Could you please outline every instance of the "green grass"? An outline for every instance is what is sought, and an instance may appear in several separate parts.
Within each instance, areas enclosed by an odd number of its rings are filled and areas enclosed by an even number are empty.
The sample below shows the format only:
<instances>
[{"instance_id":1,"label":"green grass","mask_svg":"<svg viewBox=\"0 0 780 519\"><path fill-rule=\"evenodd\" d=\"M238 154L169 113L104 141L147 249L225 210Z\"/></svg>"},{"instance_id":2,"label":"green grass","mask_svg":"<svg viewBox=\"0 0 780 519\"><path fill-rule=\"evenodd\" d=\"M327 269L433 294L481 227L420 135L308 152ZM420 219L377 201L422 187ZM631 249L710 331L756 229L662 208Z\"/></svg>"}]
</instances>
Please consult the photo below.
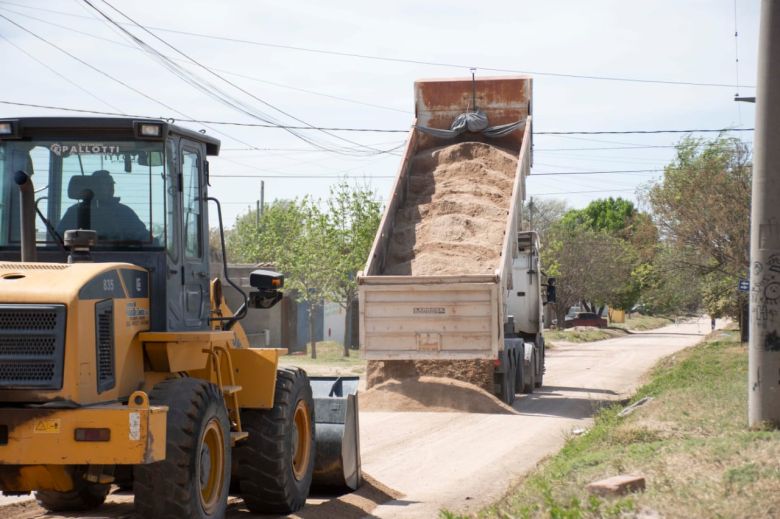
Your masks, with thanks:
<instances>
[{"instance_id":1,"label":"green grass","mask_svg":"<svg viewBox=\"0 0 780 519\"><path fill-rule=\"evenodd\" d=\"M561 330L550 330L544 332L545 340L555 343L559 341L580 343L598 341L622 336L626 333L621 330L615 330L607 328L585 327L579 327Z\"/></svg>"},{"instance_id":2,"label":"green grass","mask_svg":"<svg viewBox=\"0 0 780 519\"><path fill-rule=\"evenodd\" d=\"M570 342L577 343L598 341L623 336L626 332L635 331L641 331L654 329L674 323L674 320L664 317L637 315L631 318L627 317L625 323L610 323L609 328L584 327L580 327L561 330L553 330L545 331L545 339L553 343L558 342Z\"/></svg>"},{"instance_id":3,"label":"green grass","mask_svg":"<svg viewBox=\"0 0 780 519\"><path fill-rule=\"evenodd\" d=\"M504 499L480 512L478 517L551 518L630 517L643 512L656 512L662 517L780 517L780 431L750 431L747 426L747 354L735 331L716 332L698 346L664 359L654 368L649 382L638 391L632 402L649 395L655 398L624 419L618 416L621 406L612 406L599 412L591 429L584 435L571 438L560 452L543 463ZM646 492L610 499L592 497L585 490L586 483L623 473L640 473L647 478ZM459 517L446 511L448 518Z\"/></svg>"},{"instance_id":4,"label":"green grass","mask_svg":"<svg viewBox=\"0 0 780 519\"><path fill-rule=\"evenodd\" d=\"M360 352L356 350L349 350L350 357L343 357L343 345L334 341L321 341L316 343L317 359L312 359L308 344L306 354L283 355L280 359L280 364L286 366L298 366L303 368L311 374L316 375L346 374L359 375L365 371L366 361L360 357Z\"/></svg>"},{"instance_id":5,"label":"green grass","mask_svg":"<svg viewBox=\"0 0 780 519\"><path fill-rule=\"evenodd\" d=\"M649 316L636 314L634 317L626 317L626 323L610 323L610 327L622 328L631 331L641 331L654 329L669 325L674 323L674 320L666 317L658 316Z\"/></svg>"}]
</instances>

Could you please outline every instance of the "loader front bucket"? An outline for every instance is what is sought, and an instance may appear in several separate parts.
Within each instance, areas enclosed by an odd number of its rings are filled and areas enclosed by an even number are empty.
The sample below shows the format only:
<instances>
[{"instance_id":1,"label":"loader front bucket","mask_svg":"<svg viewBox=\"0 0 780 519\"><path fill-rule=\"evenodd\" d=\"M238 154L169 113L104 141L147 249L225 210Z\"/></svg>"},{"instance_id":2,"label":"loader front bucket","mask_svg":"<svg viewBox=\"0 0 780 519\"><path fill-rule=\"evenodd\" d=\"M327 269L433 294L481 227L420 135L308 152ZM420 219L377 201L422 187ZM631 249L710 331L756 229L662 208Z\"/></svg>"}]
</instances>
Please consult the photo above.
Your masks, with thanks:
<instances>
[{"instance_id":1,"label":"loader front bucket","mask_svg":"<svg viewBox=\"0 0 780 519\"><path fill-rule=\"evenodd\" d=\"M360 377L310 377L314 400L315 430L315 460L312 485L317 489L329 491L356 490L362 482L359 434L357 388Z\"/></svg>"}]
</instances>

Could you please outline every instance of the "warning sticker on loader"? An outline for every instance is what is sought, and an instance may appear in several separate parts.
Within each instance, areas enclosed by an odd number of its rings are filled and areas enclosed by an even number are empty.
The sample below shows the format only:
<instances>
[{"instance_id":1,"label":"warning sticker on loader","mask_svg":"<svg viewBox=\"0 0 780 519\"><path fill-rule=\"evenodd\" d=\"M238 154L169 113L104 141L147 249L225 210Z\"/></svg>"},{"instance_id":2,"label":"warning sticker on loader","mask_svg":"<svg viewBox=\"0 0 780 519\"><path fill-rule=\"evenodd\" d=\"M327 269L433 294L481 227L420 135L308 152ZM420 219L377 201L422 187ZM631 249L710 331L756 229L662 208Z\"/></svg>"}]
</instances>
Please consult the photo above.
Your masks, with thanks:
<instances>
[{"instance_id":1,"label":"warning sticker on loader","mask_svg":"<svg viewBox=\"0 0 780 519\"><path fill-rule=\"evenodd\" d=\"M140 430L140 413L136 412L131 412L129 415L129 439L132 441L136 441L140 440L141 433Z\"/></svg>"},{"instance_id":2,"label":"warning sticker on loader","mask_svg":"<svg viewBox=\"0 0 780 519\"><path fill-rule=\"evenodd\" d=\"M45 434L56 434L61 432L61 419L39 419L34 422L33 431L34 433Z\"/></svg>"}]
</instances>

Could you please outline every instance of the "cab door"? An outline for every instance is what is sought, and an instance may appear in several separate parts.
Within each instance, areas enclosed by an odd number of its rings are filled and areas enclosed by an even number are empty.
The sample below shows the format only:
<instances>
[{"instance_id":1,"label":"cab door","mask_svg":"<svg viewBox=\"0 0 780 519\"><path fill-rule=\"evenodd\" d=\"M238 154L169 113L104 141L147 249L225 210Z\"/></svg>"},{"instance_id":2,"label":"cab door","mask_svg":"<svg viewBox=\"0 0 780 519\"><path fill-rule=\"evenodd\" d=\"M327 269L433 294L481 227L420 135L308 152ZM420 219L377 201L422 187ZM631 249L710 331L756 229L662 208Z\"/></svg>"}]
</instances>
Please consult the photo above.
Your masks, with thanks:
<instances>
[{"instance_id":1,"label":"cab door","mask_svg":"<svg viewBox=\"0 0 780 519\"><path fill-rule=\"evenodd\" d=\"M207 237L207 226L205 215L204 159L202 145L181 139L181 148L179 186L180 198L181 260L181 289L183 320L183 329L206 329L208 325L209 291L209 268L206 241Z\"/></svg>"}]
</instances>

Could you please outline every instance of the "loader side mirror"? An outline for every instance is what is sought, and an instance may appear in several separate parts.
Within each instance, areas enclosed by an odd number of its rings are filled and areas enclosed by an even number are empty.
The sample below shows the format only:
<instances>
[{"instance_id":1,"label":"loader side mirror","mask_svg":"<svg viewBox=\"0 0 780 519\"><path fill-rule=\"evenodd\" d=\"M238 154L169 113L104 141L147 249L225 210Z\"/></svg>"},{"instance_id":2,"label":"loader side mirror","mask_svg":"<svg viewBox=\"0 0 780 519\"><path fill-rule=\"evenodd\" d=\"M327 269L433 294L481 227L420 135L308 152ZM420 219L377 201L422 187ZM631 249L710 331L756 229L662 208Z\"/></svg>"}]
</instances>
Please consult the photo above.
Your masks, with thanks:
<instances>
[{"instance_id":1,"label":"loader side mirror","mask_svg":"<svg viewBox=\"0 0 780 519\"><path fill-rule=\"evenodd\" d=\"M272 307L279 302L284 297L280 290L284 284L284 278L283 274L273 271L267 270L256 270L251 273L249 278L250 284L257 291L250 292L248 300L248 307L258 309L267 309Z\"/></svg>"},{"instance_id":2,"label":"loader side mirror","mask_svg":"<svg viewBox=\"0 0 780 519\"><path fill-rule=\"evenodd\" d=\"M258 289L281 289L284 285L284 278L283 274L269 270L256 270L251 272L249 282L252 287Z\"/></svg>"}]
</instances>

